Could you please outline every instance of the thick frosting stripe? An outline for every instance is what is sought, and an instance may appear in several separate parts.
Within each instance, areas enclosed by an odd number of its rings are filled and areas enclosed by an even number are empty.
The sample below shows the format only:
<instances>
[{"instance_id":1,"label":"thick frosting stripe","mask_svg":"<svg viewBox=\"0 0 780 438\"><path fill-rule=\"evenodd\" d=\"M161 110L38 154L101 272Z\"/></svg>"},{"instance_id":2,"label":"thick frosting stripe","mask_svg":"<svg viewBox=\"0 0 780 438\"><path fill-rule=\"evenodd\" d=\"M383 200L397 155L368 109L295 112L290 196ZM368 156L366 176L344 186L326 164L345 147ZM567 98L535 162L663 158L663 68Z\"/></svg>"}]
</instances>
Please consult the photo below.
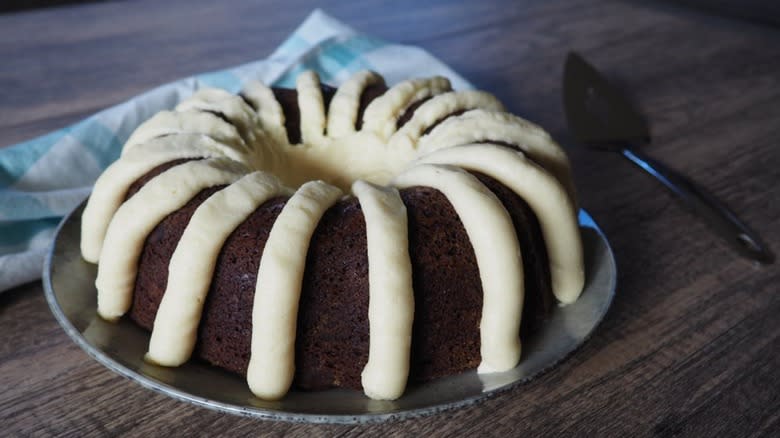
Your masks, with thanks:
<instances>
[{"instance_id":1,"label":"thick frosting stripe","mask_svg":"<svg viewBox=\"0 0 780 438\"><path fill-rule=\"evenodd\" d=\"M557 299L565 304L574 302L579 296L584 285L583 254L575 205L559 182L539 166L526 159L522 153L505 147L486 144L477 144L441 149L420 159L420 162L453 165L487 174L515 192L527 202L539 220L548 254L550 266L553 292Z\"/></svg>"},{"instance_id":2,"label":"thick frosting stripe","mask_svg":"<svg viewBox=\"0 0 780 438\"><path fill-rule=\"evenodd\" d=\"M248 148L235 127L211 113L198 111L187 111L182 112L161 111L139 126L133 133L123 147L122 156L138 145L144 143L154 138L174 134L201 134L209 136L216 141L230 146L239 151L248 152Z\"/></svg>"},{"instance_id":3,"label":"thick frosting stripe","mask_svg":"<svg viewBox=\"0 0 780 438\"><path fill-rule=\"evenodd\" d=\"M258 81L252 81L246 84L241 93L257 110L258 119L261 130L271 138L274 145L287 146L288 140L285 124L285 117L282 107L276 99L271 88Z\"/></svg>"},{"instance_id":4,"label":"thick frosting stripe","mask_svg":"<svg viewBox=\"0 0 780 438\"><path fill-rule=\"evenodd\" d=\"M199 90L190 97L179 104L175 109L180 112L195 111L211 112L220 114L236 127L240 135L248 147L252 148L255 142L256 135L255 131L258 125L256 113L238 96L221 89L211 88L204 88Z\"/></svg>"},{"instance_id":5,"label":"thick frosting stripe","mask_svg":"<svg viewBox=\"0 0 780 438\"><path fill-rule=\"evenodd\" d=\"M397 120L410 105L423 99L451 90L451 86L448 79L441 77L432 77L434 78L407 80L394 86L369 104L364 113L362 131L373 132L383 140L388 140L396 130Z\"/></svg>"},{"instance_id":6,"label":"thick frosting stripe","mask_svg":"<svg viewBox=\"0 0 780 438\"><path fill-rule=\"evenodd\" d=\"M177 133L153 138L135 146L122 157L124 159L138 159L149 155L187 149L210 151L218 156L222 156L247 165L251 163L251 156L246 154L243 150L239 150L234 147L218 141L205 134L195 133Z\"/></svg>"},{"instance_id":7,"label":"thick frosting stripe","mask_svg":"<svg viewBox=\"0 0 780 438\"><path fill-rule=\"evenodd\" d=\"M326 119L323 96L321 91L319 77L315 72L307 71L299 75L296 81L298 97L298 104L300 111L300 125L302 144L318 146L323 142L326 123Z\"/></svg>"},{"instance_id":8,"label":"thick frosting stripe","mask_svg":"<svg viewBox=\"0 0 780 438\"><path fill-rule=\"evenodd\" d=\"M503 105L491 94L480 91L469 90L457 92L448 92L436 96L421 105L414 113L411 119L388 140L388 147L392 149L414 149L426 129L456 112L478 108L495 111L503 111Z\"/></svg>"},{"instance_id":9,"label":"thick frosting stripe","mask_svg":"<svg viewBox=\"0 0 780 438\"><path fill-rule=\"evenodd\" d=\"M106 232L112 218L122 203L130 186L143 175L160 165L176 159L218 157L223 155L215 142L207 137L196 135L181 135L156 138L137 147L122 159L111 164L97 180L82 216L81 243L82 257L89 262L98 263Z\"/></svg>"},{"instance_id":10,"label":"thick frosting stripe","mask_svg":"<svg viewBox=\"0 0 780 438\"><path fill-rule=\"evenodd\" d=\"M125 314L130 308L137 269L138 259L147 236L167 215L183 206L200 191L211 186L231 183L247 172L246 167L234 161L222 158L214 158L184 163L167 170L151 180L117 210L108 228L100 256L96 282L98 294L98 314L106 320L114 320Z\"/></svg>"},{"instance_id":11,"label":"thick frosting stripe","mask_svg":"<svg viewBox=\"0 0 780 438\"><path fill-rule=\"evenodd\" d=\"M148 352L146 358L150 362L166 366L179 366L189 359L196 343L198 328L203 308L220 251L230 234L260 206L272 197L288 193L273 175L258 171L246 175L234 183L211 196L198 207L186 227L170 261L167 285L155 319Z\"/></svg>"},{"instance_id":12,"label":"thick frosting stripe","mask_svg":"<svg viewBox=\"0 0 780 438\"><path fill-rule=\"evenodd\" d=\"M511 217L497 197L474 176L458 168L446 165L418 164L395 178L392 184L399 188L421 186L434 188L446 196L461 220L474 249L483 289L483 307L480 325L481 361L478 371L482 373L506 371L516 366L520 358L521 350L519 331L524 295L524 279L521 251Z\"/></svg>"},{"instance_id":13,"label":"thick frosting stripe","mask_svg":"<svg viewBox=\"0 0 780 438\"><path fill-rule=\"evenodd\" d=\"M408 242L407 212L397 189L378 186L359 180L352 185L352 192L358 199L365 218L369 269L369 335L370 341L368 361L362 372L362 385L365 393L369 398L391 400L400 397L405 389L409 373L411 342L414 311L414 297L412 283L412 272Z\"/></svg>"},{"instance_id":14,"label":"thick frosting stripe","mask_svg":"<svg viewBox=\"0 0 780 438\"><path fill-rule=\"evenodd\" d=\"M364 90L369 86L378 83L382 81L382 77L371 71L361 71L356 73L341 85L337 90L331 101L328 112L327 131L328 136L332 138L340 137L356 133L355 128L360 104L360 100Z\"/></svg>"},{"instance_id":15,"label":"thick frosting stripe","mask_svg":"<svg viewBox=\"0 0 780 438\"><path fill-rule=\"evenodd\" d=\"M446 147L485 142L501 142L514 145L534 161L552 173L564 186L571 197L575 200L575 191L568 157L560 146L540 127L511 113L476 109L446 119L428 134L421 137L417 146L422 155Z\"/></svg>"},{"instance_id":16,"label":"thick frosting stripe","mask_svg":"<svg viewBox=\"0 0 780 438\"><path fill-rule=\"evenodd\" d=\"M294 358L298 307L307 253L311 237L323 213L343 195L340 189L320 181L312 181L303 184L287 202L272 227L262 255L258 272L252 315L251 355L247 372L247 381L252 392L260 398L274 400L283 397L288 391L294 376Z\"/></svg>"}]
</instances>

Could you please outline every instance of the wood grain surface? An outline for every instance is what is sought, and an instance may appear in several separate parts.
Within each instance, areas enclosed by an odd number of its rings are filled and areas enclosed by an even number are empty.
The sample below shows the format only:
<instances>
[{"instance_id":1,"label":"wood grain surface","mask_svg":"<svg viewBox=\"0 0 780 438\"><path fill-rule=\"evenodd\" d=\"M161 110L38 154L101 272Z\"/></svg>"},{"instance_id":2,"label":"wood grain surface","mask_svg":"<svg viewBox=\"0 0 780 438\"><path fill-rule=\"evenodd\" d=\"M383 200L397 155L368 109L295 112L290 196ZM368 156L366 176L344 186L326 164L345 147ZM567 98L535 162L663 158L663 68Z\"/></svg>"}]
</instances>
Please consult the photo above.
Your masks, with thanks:
<instances>
[{"instance_id":1,"label":"wood grain surface","mask_svg":"<svg viewBox=\"0 0 780 438\"><path fill-rule=\"evenodd\" d=\"M0 145L7 146L67 125L155 86L191 74L228 67L267 56L317 6L362 31L387 40L423 46L480 87L495 93L514 111L547 127L571 153L581 203L605 230L619 262L618 292L612 308L593 338L566 362L530 382L472 407L423 418L364 426L330 426L269 422L218 413L157 394L114 374L90 358L68 338L50 313L38 282L0 294L0 436L354 436L366 434L385 436L778 436L780 429L780 280L778 265L758 266L738 257L656 183L616 154L578 149L567 132L561 106L561 74L565 53L574 48L629 90L652 124L653 143L645 151L712 190L760 234L776 253L780 245L780 29L707 14L665 2L570 0L526 1L411 1L315 2L291 0L216 2L175 0L94 2L0 15Z\"/></svg>"}]
</instances>

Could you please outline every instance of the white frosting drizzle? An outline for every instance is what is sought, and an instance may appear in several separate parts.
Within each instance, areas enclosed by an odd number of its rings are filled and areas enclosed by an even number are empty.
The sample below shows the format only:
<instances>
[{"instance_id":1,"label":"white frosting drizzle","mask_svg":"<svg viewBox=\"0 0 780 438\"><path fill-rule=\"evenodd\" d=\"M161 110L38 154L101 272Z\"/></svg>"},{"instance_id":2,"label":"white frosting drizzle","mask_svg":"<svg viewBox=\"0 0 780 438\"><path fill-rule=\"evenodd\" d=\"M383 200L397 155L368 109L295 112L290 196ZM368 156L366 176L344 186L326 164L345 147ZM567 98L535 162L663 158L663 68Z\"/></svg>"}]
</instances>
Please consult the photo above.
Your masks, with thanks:
<instances>
[{"instance_id":1,"label":"white frosting drizzle","mask_svg":"<svg viewBox=\"0 0 780 438\"><path fill-rule=\"evenodd\" d=\"M151 180L117 210L108 228L101 253L96 282L98 294L98 314L106 320L114 320L125 314L131 305L138 260L146 238L158 223L173 211L182 207L201 190L212 186L231 183L247 171L246 167L234 161L223 158L210 158L210 159L187 162L167 170Z\"/></svg>"},{"instance_id":2,"label":"white frosting drizzle","mask_svg":"<svg viewBox=\"0 0 780 438\"><path fill-rule=\"evenodd\" d=\"M584 284L583 253L579 232L576 207L561 184L547 172L533 162L526 159L521 152L497 145L478 144L460 146L443 149L421 158L419 162L455 165L466 169L478 171L494 178L516 193L527 202L539 220L549 259L553 292L557 299L565 304L574 302L581 292Z\"/></svg>"},{"instance_id":3,"label":"white frosting drizzle","mask_svg":"<svg viewBox=\"0 0 780 438\"><path fill-rule=\"evenodd\" d=\"M212 112L221 114L235 126L247 146L251 148L255 141L258 122L256 113L238 96L221 89L211 88L204 88L199 90L190 97L182 102L176 107L176 111L183 112L191 110L196 111Z\"/></svg>"},{"instance_id":4,"label":"white frosting drizzle","mask_svg":"<svg viewBox=\"0 0 780 438\"><path fill-rule=\"evenodd\" d=\"M250 81L241 92L244 97L256 107L261 130L265 132L271 139L273 144L280 146L284 146L288 145L288 140L285 125L285 117L281 106L276 99L271 88L270 88L258 81Z\"/></svg>"},{"instance_id":5,"label":"white frosting drizzle","mask_svg":"<svg viewBox=\"0 0 780 438\"><path fill-rule=\"evenodd\" d=\"M138 258L148 235L164 217L179 208L204 188L234 182L250 169L270 171L282 181L257 172L210 196L194 213L173 255L166 291L155 322L148 358L164 365L179 365L190 356L213 268L225 239L256 207L275 194L286 192L281 185L301 186L288 201L273 226L261 258L252 312L252 348L247 379L251 390L260 398L278 399L287 392L294 376L294 349L298 303L309 241L322 215L343 193L316 177L352 190L363 208L368 242L370 295L369 300L370 352L361 380L368 397L393 400L402 394L408 378L413 301L405 208L396 189L373 186L387 183L418 157L423 157L394 180L396 187L427 186L442 191L460 217L474 248L484 293L481 327L481 372L502 371L516 366L520 355L519 329L524 290L520 250L510 216L495 195L473 176L451 165L486 173L523 197L539 218L551 264L553 291L565 304L578 298L583 282L582 257L568 160L556 143L539 127L502 111L498 100L482 92L449 93L450 81L439 77L401 82L373 101L365 110L362 130L354 132L362 90L382 78L371 72L359 72L337 90L326 116L318 75L310 72L299 75L297 86L303 145L288 145L284 114L271 89L257 82L248 83L242 94L258 111L254 111L240 98L216 89L201 90L172 112L162 111L140 126L125 144L121 159L100 176L83 216L82 252L88 261L101 261L98 270L98 314L112 321L130 309ZM154 167L178 158L207 158L173 166L150 181L122 205L128 186ZM525 159L521 152L494 145L467 144L491 140L515 144L545 169ZM397 120L414 103L431 97L416 110L410 121L397 131ZM454 111L471 110L443 121L424 136L426 130ZM206 111L222 114L230 123Z\"/></svg>"},{"instance_id":6,"label":"white frosting drizzle","mask_svg":"<svg viewBox=\"0 0 780 438\"><path fill-rule=\"evenodd\" d=\"M315 72L307 71L299 75L296 82L297 88L298 104L300 111L300 125L301 139L304 144L313 145L318 145L323 142L326 120L323 97L320 87L319 77Z\"/></svg>"},{"instance_id":7,"label":"white frosting drizzle","mask_svg":"<svg viewBox=\"0 0 780 438\"><path fill-rule=\"evenodd\" d=\"M387 140L397 130L397 120L402 114L405 109L415 102L450 90L451 86L448 79L441 77L434 77L426 79L415 79L402 82L394 86L382 95L372 101L365 110L363 121L362 130L375 133L383 140Z\"/></svg>"},{"instance_id":8,"label":"white frosting drizzle","mask_svg":"<svg viewBox=\"0 0 780 438\"><path fill-rule=\"evenodd\" d=\"M568 157L563 150L546 131L531 122L509 113L479 109L475 109L460 115L451 117L435 127L430 133L420 138L417 147L422 155L444 147L489 141L500 142L515 145L531 159L552 173L564 186L571 197L575 200L575 191Z\"/></svg>"},{"instance_id":9,"label":"white frosting drizzle","mask_svg":"<svg viewBox=\"0 0 780 438\"><path fill-rule=\"evenodd\" d=\"M337 138L356 133L355 127L359 110L360 99L364 91L368 86L373 85L382 81L382 77L371 71L359 71L351 77L338 88L330 103L328 114L327 135L332 138Z\"/></svg>"},{"instance_id":10,"label":"white frosting drizzle","mask_svg":"<svg viewBox=\"0 0 780 438\"><path fill-rule=\"evenodd\" d=\"M252 312L251 356L247 372L247 381L252 392L260 398L274 400L283 397L288 391L294 376L294 356L298 307L306 258L311 237L323 213L341 197L342 190L320 181L313 181L303 184L287 202L272 227L260 260Z\"/></svg>"},{"instance_id":11,"label":"white frosting drizzle","mask_svg":"<svg viewBox=\"0 0 780 438\"><path fill-rule=\"evenodd\" d=\"M454 112L477 108L498 111L503 111L503 105L491 94L479 91L468 90L457 92L449 92L441 94L423 103L414 113L413 117L389 139L388 144L389 149L414 149L423 133L426 129Z\"/></svg>"},{"instance_id":12,"label":"white frosting drizzle","mask_svg":"<svg viewBox=\"0 0 780 438\"><path fill-rule=\"evenodd\" d=\"M524 295L524 282L521 252L515 230L510 216L498 198L474 176L458 168L446 165L418 164L401 174L393 181L393 185L400 188L419 186L431 187L441 192L449 201L461 220L473 247L483 288L483 307L480 325L481 359L477 372L498 372L508 370L516 366L520 359L521 349L519 331Z\"/></svg>"},{"instance_id":13,"label":"white frosting drizzle","mask_svg":"<svg viewBox=\"0 0 780 438\"><path fill-rule=\"evenodd\" d=\"M199 206L192 216L171 258L166 289L156 316L146 359L154 363L166 366L179 366L190 358L197 339L197 331L203 307L220 251L230 234L260 206L272 197L288 193L273 175L258 171L246 175L234 183L212 195Z\"/></svg>"},{"instance_id":14,"label":"white frosting drizzle","mask_svg":"<svg viewBox=\"0 0 780 438\"><path fill-rule=\"evenodd\" d=\"M414 297L412 285L412 272L408 246L408 233L406 209L397 190L393 188L376 186L358 179L352 186L352 192L358 199L365 218L369 269L369 352L368 361L362 372L362 385L366 395L374 399L392 400L402 396L408 379L414 308Z\"/></svg>"},{"instance_id":15,"label":"white frosting drizzle","mask_svg":"<svg viewBox=\"0 0 780 438\"><path fill-rule=\"evenodd\" d=\"M181 135L156 138L137 147L120 160L111 164L97 180L90 198L82 215L81 253L84 259L92 263L98 263L106 232L111 219L122 203L130 186L142 176L157 166L177 159L222 156L222 152L211 138L199 135Z\"/></svg>"},{"instance_id":16,"label":"white frosting drizzle","mask_svg":"<svg viewBox=\"0 0 780 438\"><path fill-rule=\"evenodd\" d=\"M122 152L122 156L136 146L157 137L175 134L204 134L219 142L230 146L239 151L248 152L248 148L235 127L211 113L198 111L187 111L179 112L161 111L138 127L126 142Z\"/></svg>"}]
</instances>

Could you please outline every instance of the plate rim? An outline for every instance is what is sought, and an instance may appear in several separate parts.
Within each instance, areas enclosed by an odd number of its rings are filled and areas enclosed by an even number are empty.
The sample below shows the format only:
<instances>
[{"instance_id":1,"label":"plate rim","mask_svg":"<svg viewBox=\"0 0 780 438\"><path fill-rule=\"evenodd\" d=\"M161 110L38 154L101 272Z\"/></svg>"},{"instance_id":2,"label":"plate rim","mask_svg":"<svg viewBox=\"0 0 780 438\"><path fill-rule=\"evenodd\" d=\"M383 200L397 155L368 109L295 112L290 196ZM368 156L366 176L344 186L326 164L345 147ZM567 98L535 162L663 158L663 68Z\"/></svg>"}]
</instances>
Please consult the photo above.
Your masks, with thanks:
<instances>
[{"instance_id":1,"label":"plate rim","mask_svg":"<svg viewBox=\"0 0 780 438\"><path fill-rule=\"evenodd\" d=\"M240 416L295 423L326 424L367 424L424 417L473 405L506 392L536 377L543 375L566 360L587 343L602 322L610 309L616 293L617 277L617 266L613 250L603 231L585 209L579 209L578 216L580 227L593 229L605 247L610 271L615 273L609 279L608 293L603 312L597 319L591 330L574 347L533 374L496 388L458 400L429 406L389 412L351 414L318 414L299 412L278 411L259 407L240 406L195 395L128 368L97 347L91 344L71 322L57 300L52 283L51 273L56 246L62 230L66 225L86 204L86 199L63 217L57 227L51 244L44 260L42 278L45 298L52 313L57 321L71 339L93 359L110 370L146 388L175 399L213 410Z\"/></svg>"}]
</instances>

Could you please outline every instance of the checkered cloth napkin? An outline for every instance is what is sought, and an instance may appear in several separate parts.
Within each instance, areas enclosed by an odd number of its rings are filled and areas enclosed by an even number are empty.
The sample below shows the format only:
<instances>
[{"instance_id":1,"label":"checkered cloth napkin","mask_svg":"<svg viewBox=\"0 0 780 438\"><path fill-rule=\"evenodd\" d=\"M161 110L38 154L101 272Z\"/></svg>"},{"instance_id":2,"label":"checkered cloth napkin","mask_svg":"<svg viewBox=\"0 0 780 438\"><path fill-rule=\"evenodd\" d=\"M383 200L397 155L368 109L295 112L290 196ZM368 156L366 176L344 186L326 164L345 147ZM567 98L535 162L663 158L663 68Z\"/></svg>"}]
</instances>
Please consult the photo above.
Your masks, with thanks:
<instances>
[{"instance_id":1,"label":"checkered cloth napkin","mask_svg":"<svg viewBox=\"0 0 780 438\"><path fill-rule=\"evenodd\" d=\"M123 103L102 111L78 123L35 139L5 148L0 148L0 292L41 277L44 258L52 241L59 220L88 196L95 180L104 169L119 156L123 144L138 125L160 110L173 108L176 104L202 87L218 87L237 93L249 80L260 80L267 84L293 88L298 74L304 70L317 70L323 82L333 85L340 83L356 71L368 69L382 73L389 85L411 77L441 75L449 77L455 89L471 88L469 83L421 48L386 43L359 33L319 10L315 10L293 34L268 58L220 71L201 74L161 86Z\"/></svg>"}]
</instances>

